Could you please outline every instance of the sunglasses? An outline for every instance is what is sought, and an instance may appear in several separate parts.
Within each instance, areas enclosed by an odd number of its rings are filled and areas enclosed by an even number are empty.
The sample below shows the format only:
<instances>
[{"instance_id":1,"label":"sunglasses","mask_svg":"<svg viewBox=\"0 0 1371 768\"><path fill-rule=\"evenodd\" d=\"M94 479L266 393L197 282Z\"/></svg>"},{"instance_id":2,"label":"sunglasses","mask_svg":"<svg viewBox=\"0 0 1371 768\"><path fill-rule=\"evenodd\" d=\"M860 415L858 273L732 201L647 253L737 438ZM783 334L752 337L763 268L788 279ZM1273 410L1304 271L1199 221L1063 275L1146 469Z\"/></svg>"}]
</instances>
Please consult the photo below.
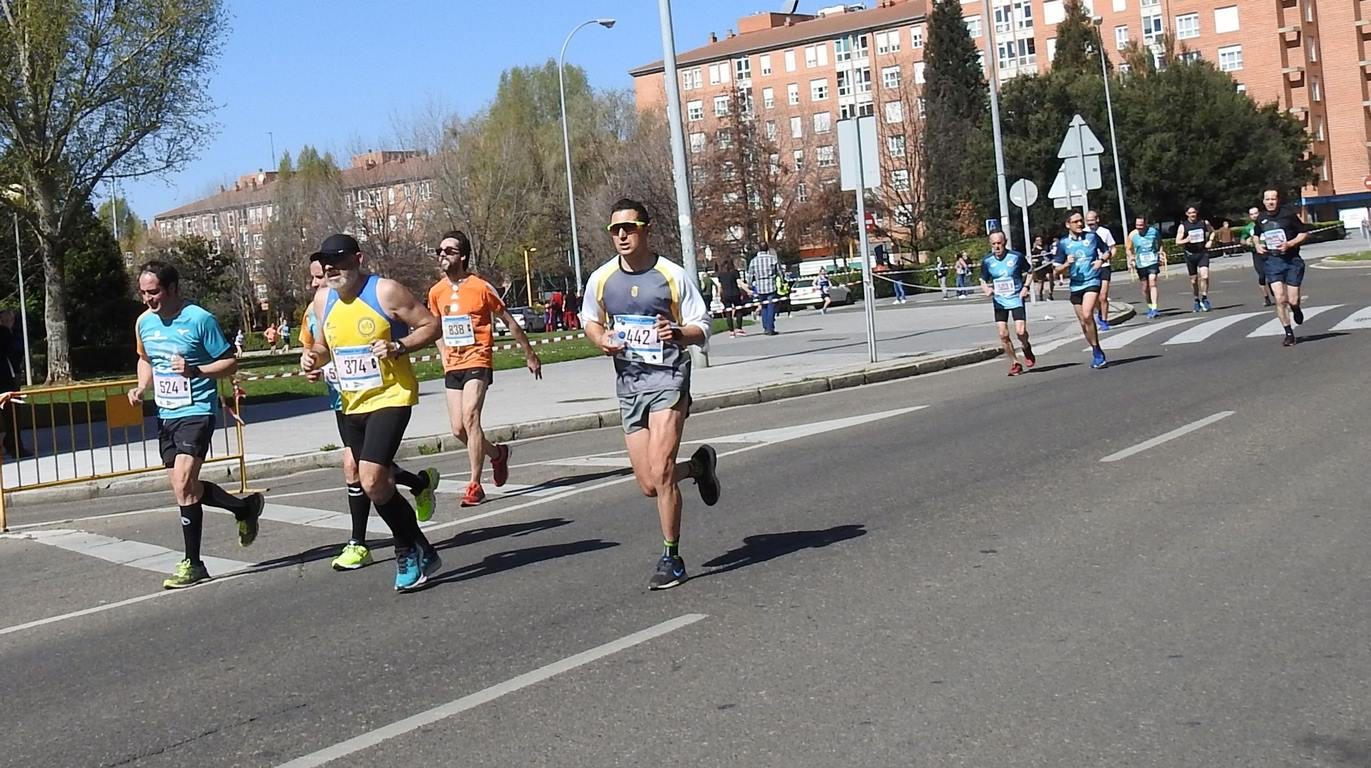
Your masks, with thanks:
<instances>
[{"instance_id":1,"label":"sunglasses","mask_svg":"<svg viewBox=\"0 0 1371 768\"><path fill-rule=\"evenodd\" d=\"M435 255L458 256L460 255L460 249L453 247L443 248L435 248Z\"/></svg>"},{"instance_id":2,"label":"sunglasses","mask_svg":"<svg viewBox=\"0 0 1371 768\"><path fill-rule=\"evenodd\" d=\"M1080 224L1084 223L1084 219L1079 218L1068 219L1068 224Z\"/></svg>"},{"instance_id":3,"label":"sunglasses","mask_svg":"<svg viewBox=\"0 0 1371 768\"><path fill-rule=\"evenodd\" d=\"M632 233L646 227L649 223L640 221L627 221L608 224L606 228L612 235L618 235L625 232Z\"/></svg>"}]
</instances>

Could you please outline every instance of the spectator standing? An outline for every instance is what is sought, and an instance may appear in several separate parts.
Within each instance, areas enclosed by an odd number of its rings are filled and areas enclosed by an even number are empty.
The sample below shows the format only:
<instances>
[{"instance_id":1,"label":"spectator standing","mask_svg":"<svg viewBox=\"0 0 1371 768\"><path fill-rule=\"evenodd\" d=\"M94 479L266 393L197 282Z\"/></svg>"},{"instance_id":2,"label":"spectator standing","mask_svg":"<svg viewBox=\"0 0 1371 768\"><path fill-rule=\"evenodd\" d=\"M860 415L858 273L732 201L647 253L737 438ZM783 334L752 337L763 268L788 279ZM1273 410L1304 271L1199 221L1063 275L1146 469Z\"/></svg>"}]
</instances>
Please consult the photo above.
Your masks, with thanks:
<instances>
[{"instance_id":1,"label":"spectator standing","mask_svg":"<svg viewBox=\"0 0 1371 768\"><path fill-rule=\"evenodd\" d=\"M935 273L942 296L942 300L947 300L949 296L947 281L948 268L940 255L936 261L934 269Z\"/></svg>"},{"instance_id":2,"label":"spectator standing","mask_svg":"<svg viewBox=\"0 0 1371 768\"><path fill-rule=\"evenodd\" d=\"M245 335L243 330L240 327L235 334L234 343L236 352L236 356L241 357L244 351Z\"/></svg>"},{"instance_id":3,"label":"spectator standing","mask_svg":"<svg viewBox=\"0 0 1371 768\"><path fill-rule=\"evenodd\" d=\"M718 286L720 299L731 336L746 335L742 327L742 320L740 313L746 291L745 283L737 267L732 259L725 258L720 260L715 270L715 280Z\"/></svg>"},{"instance_id":4,"label":"spectator standing","mask_svg":"<svg viewBox=\"0 0 1371 768\"><path fill-rule=\"evenodd\" d=\"M748 275L756 300L761 302L761 315L764 334L770 336L776 335L775 322L777 297L776 288L776 278L779 271L779 263L776 253L771 250L768 242L764 240L759 245L759 249L749 265Z\"/></svg>"},{"instance_id":5,"label":"spectator standing","mask_svg":"<svg viewBox=\"0 0 1371 768\"><path fill-rule=\"evenodd\" d=\"M956 295L958 299L966 298L967 290L967 283L969 272L969 264L965 252L959 252L955 264L955 275Z\"/></svg>"},{"instance_id":6,"label":"spectator standing","mask_svg":"<svg viewBox=\"0 0 1371 768\"><path fill-rule=\"evenodd\" d=\"M546 330L550 331L556 330L561 326L564 310L564 294L559 290L553 292L549 299L547 310L547 317Z\"/></svg>"},{"instance_id":7,"label":"spectator standing","mask_svg":"<svg viewBox=\"0 0 1371 768\"><path fill-rule=\"evenodd\" d=\"M278 323L278 336L282 345L282 352L287 352L289 349L289 334L290 328L289 323L286 317L282 316Z\"/></svg>"}]
</instances>

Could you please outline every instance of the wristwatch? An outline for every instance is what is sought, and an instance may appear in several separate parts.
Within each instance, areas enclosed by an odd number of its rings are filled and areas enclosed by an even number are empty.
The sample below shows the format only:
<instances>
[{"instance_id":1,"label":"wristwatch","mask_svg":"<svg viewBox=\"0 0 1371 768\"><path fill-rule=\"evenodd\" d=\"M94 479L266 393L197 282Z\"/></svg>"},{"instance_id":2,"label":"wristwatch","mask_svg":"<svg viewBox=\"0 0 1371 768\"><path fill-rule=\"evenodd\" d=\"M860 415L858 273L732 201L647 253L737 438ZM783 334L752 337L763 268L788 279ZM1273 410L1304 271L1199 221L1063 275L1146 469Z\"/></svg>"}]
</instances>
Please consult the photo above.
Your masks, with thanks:
<instances>
[{"instance_id":1,"label":"wristwatch","mask_svg":"<svg viewBox=\"0 0 1371 768\"><path fill-rule=\"evenodd\" d=\"M402 340L397 340L392 342L392 353L395 355L399 355L407 353L408 349Z\"/></svg>"}]
</instances>

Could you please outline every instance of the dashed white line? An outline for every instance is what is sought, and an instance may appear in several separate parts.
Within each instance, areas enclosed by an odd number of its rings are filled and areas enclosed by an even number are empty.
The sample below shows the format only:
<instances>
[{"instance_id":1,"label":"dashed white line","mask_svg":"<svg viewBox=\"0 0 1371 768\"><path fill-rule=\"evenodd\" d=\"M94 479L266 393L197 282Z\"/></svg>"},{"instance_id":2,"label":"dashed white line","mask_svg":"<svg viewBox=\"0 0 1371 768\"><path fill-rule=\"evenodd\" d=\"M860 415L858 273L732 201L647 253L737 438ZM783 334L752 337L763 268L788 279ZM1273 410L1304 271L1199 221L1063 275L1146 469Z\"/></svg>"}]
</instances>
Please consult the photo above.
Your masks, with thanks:
<instances>
[{"instance_id":1,"label":"dashed white line","mask_svg":"<svg viewBox=\"0 0 1371 768\"><path fill-rule=\"evenodd\" d=\"M1101 462L1110 463L1118 461L1182 436L1233 415L1234 411L1222 411L1212 415L1188 424L1100 459Z\"/></svg>"}]
</instances>

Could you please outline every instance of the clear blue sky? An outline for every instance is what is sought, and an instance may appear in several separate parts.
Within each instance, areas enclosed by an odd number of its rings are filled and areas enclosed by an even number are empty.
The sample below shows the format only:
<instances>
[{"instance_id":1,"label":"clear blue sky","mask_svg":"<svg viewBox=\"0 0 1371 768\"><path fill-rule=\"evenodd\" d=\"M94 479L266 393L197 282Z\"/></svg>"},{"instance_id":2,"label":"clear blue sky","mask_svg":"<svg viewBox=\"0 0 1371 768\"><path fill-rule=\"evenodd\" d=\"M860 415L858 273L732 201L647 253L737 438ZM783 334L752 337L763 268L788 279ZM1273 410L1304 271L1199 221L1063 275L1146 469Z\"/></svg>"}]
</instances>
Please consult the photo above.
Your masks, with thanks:
<instances>
[{"instance_id":1,"label":"clear blue sky","mask_svg":"<svg viewBox=\"0 0 1371 768\"><path fill-rule=\"evenodd\" d=\"M599 17L617 18L613 30L591 25L577 32L567 51L566 62L585 68L595 89L631 89L629 69L663 58L657 1L649 0L401 0L379 3L356 0L226 0L233 19L210 87L220 131L203 147L198 160L164 179L153 177L122 183L119 191L137 215L150 222L154 215L203 197L241 175L272 167L271 131L278 156L306 144L332 151L343 162L353 148L377 148L394 143L395 126L412 120L430 107L467 116L485 107L493 96L501 72L511 67L537 65L556 57L567 34L580 22ZM779 11L789 4L781 0L672 0L677 51L682 52L707 44L709 33L735 29L739 18L761 10ZM810 13L833 2L803 1L798 10Z\"/></svg>"}]
</instances>

